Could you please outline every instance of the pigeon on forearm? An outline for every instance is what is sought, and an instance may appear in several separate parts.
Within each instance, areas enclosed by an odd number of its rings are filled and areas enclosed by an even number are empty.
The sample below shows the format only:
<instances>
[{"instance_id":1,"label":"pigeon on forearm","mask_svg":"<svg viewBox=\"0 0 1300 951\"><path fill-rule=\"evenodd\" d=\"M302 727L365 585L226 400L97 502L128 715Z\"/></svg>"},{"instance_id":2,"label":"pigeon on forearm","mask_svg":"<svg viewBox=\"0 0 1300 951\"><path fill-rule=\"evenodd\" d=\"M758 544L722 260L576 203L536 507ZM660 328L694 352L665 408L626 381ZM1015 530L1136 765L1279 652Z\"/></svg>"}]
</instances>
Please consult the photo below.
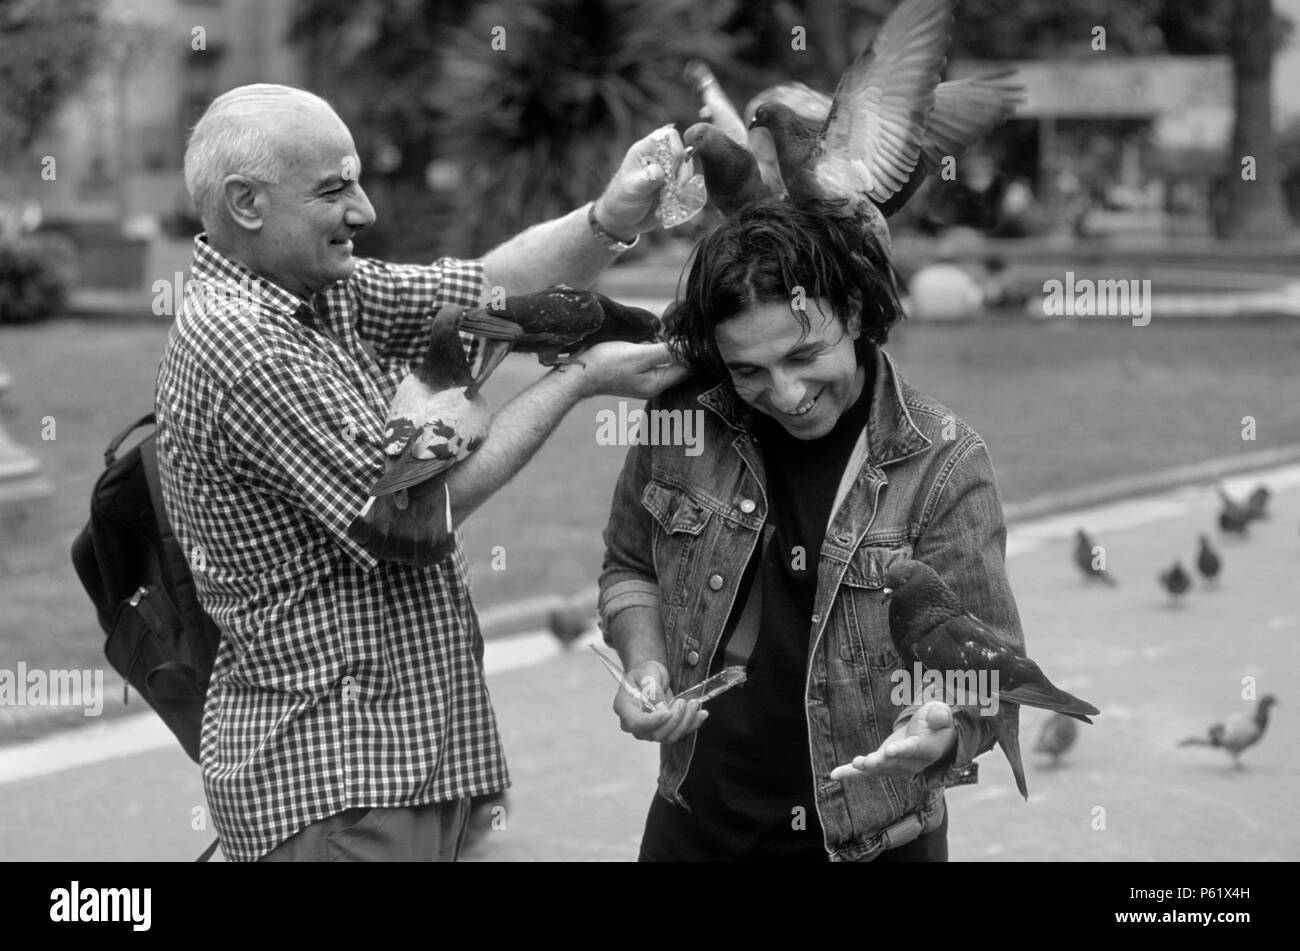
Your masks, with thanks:
<instances>
[{"instance_id":1,"label":"pigeon on forearm","mask_svg":"<svg viewBox=\"0 0 1300 951\"><path fill-rule=\"evenodd\" d=\"M510 351L536 354L543 365L552 366L574 362L569 355L598 343L609 341L651 342L657 339L660 331L660 319L647 310L622 304L594 291L580 290L560 284L539 292L509 297L502 305L475 309L464 316L459 325L464 331L505 343Z\"/></svg>"}]
</instances>

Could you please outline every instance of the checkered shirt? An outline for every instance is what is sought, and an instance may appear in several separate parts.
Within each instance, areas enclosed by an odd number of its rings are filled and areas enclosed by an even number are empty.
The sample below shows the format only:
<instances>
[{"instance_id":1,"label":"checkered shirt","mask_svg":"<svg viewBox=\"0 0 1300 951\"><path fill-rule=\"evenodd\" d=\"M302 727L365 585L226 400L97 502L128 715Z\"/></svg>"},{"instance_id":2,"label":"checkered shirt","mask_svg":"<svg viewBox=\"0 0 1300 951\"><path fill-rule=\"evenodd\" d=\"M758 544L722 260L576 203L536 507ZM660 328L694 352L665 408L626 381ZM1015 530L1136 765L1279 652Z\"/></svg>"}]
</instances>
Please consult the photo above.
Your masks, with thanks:
<instances>
[{"instance_id":1,"label":"checkered shirt","mask_svg":"<svg viewBox=\"0 0 1300 951\"><path fill-rule=\"evenodd\" d=\"M413 806L502 790L509 782L482 668L483 646L460 544L437 565L422 570L378 561L345 533L384 467L381 434L396 387L427 342L430 318L443 303L478 304L482 286L482 263L443 259L431 265L395 265L359 258L353 276L305 302L214 250L200 234L182 309L170 331L157 379L158 446L165 506L193 568L201 604L223 630L202 723L201 760L207 797L226 855L233 860L255 860L310 823L349 808Z\"/></svg>"}]
</instances>

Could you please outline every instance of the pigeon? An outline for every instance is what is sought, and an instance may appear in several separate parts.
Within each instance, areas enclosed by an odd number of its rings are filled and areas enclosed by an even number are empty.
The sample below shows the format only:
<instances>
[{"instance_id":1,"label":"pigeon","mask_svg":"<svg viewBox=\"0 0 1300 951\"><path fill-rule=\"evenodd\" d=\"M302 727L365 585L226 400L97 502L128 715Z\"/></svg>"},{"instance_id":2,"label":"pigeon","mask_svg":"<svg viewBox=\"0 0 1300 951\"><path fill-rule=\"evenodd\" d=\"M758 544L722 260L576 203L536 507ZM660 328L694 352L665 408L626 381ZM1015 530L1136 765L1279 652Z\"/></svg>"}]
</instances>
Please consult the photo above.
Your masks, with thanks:
<instances>
[{"instance_id":1,"label":"pigeon","mask_svg":"<svg viewBox=\"0 0 1300 951\"><path fill-rule=\"evenodd\" d=\"M1250 510L1229 496L1221 486L1216 488L1223 505L1219 515L1219 526L1222 532L1233 534L1244 537L1248 534L1248 527L1251 520Z\"/></svg>"},{"instance_id":2,"label":"pigeon","mask_svg":"<svg viewBox=\"0 0 1300 951\"><path fill-rule=\"evenodd\" d=\"M789 104L790 95L775 96L756 107L749 126L771 131L784 184L794 202L839 202L841 215L859 217L867 230L889 247L888 229L883 220L901 208L928 175L948 157L957 157L994 127L1012 116L1025 91L1011 80L1011 70L941 85L938 80L946 61L955 0L905 0L883 24L875 39L842 76L821 129L817 129Z\"/></svg>"},{"instance_id":3,"label":"pigeon","mask_svg":"<svg viewBox=\"0 0 1300 951\"><path fill-rule=\"evenodd\" d=\"M1171 603L1178 604L1181 598L1190 590L1192 582L1191 577L1182 566L1181 561L1177 561L1171 568L1157 576L1160 583L1171 596Z\"/></svg>"},{"instance_id":4,"label":"pigeon","mask_svg":"<svg viewBox=\"0 0 1300 951\"><path fill-rule=\"evenodd\" d=\"M683 137L684 145L695 154L700 154L707 192L716 207L725 214L724 206L737 207L745 201L772 195L784 197L785 188L781 178L774 142L767 129L749 129L721 88L709 67L700 61L688 62L685 72L704 104L700 112L705 121L687 129ZM748 163L744 163L746 174L739 179L740 154L734 149L724 147L719 139L709 137L704 143L704 152L699 151L706 128L711 128L738 149L743 149L753 162L752 170L758 181L750 179ZM743 192L744 199L736 202Z\"/></svg>"},{"instance_id":5,"label":"pigeon","mask_svg":"<svg viewBox=\"0 0 1300 951\"><path fill-rule=\"evenodd\" d=\"M485 355L477 375L472 372L460 336L461 322L470 309L459 305L444 306L433 320L426 356L398 385L382 437L386 466L384 474L370 489L370 499L348 527L348 536L381 560L418 567L433 565L448 554L454 542L449 493L444 482L449 469L472 454L488 436L491 414L477 391L508 352L509 343L492 339L484 348Z\"/></svg>"},{"instance_id":6,"label":"pigeon","mask_svg":"<svg viewBox=\"0 0 1300 951\"><path fill-rule=\"evenodd\" d=\"M1052 758L1052 767L1059 766L1061 756L1072 748L1078 737L1078 727L1075 719L1056 712L1043 726L1034 752L1049 754Z\"/></svg>"},{"instance_id":7,"label":"pigeon","mask_svg":"<svg viewBox=\"0 0 1300 951\"><path fill-rule=\"evenodd\" d=\"M1271 492L1268 486L1261 484L1254 489L1248 498L1246 505L1247 512L1251 520L1263 520L1268 518L1267 507Z\"/></svg>"},{"instance_id":8,"label":"pigeon","mask_svg":"<svg viewBox=\"0 0 1300 951\"><path fill-rule=\"evenodd\" d=\"M1260 698L1254 715L1249 717L1239 712L1233 714L1225 722L1211 725L1205 737L1190 737L1180 742L1179 746L1203 745L1225 749L1233 758L1235 769L1241 769L1240 754L1246 749L1256 744L1262 737L1268 725L1270 708L1278 702L1272 694Z\"/></svg>"},{"instance_id":9,"label":"pigeon","mask_svg":"<svg viewBox=\"0 0 1300 951\"><path fill-rule=\"evenodd\" d=\"M1007 646L976 617L963 609L955 594L932 568L919 561L907 560L891 566L886 575L884 593L889 602L890 635L902 659L909 667L919 662L923 669L942 671L996 671L999 701L1048 709L1091 724L1090 715L1099 715L1099 709L1053 685L1035 661ZM990 718L997 740L1009 762L1022 797L1028 798L1014 715L1005 718L1001 713Z\"/></svg>"},{"instance_id":10,"label":"pigeon","mask_svg":"<svg viewBox=\"0 0 1300 951\"><path fill-rule=\"evenodd\" d=\"M543 365L552 366L578 362L570 356L560 357L606 341L648 342L657 339L660 331L660 319L649 311L619 303L602 294L559 284L542 291L509 297L502 305L476 309L461 319L461 330L493 340L507 341L509 351L536 354Z\"/></svg>"},{"instance_id":11,"label":"pigeon","mask_svg":"<svg viewBox=\"0 0 1300 951\"><path fill-rule=\"evenodd\" d=\"M1211 545L1207 536L1203 534L1198 537L1200 546L1196 562L1197 569L1204 579L1207 586L1216 586L1222 565L1222 558Z\"/></svg>"},{"instance_id":12,"label":"pigeon","mask_svg":"<svg viewBox=\"0 0 1300 951\"><path fill-rule=\"evenodd\" d=\"M563 647L567 649L592 626L594 615L589 602L576 598L571 598L561 605L551 610L548 619L548 625L551 632L560 642Z\"/></svg>"},{"instance_id":13,"label":"pigeon","mask_svg":"<svg viewBox=\"0 0 1300 951\"><path fill-rule=\"evenodd\" d=\"M1086 578L1099 580L1111 586L1116 586L1117 582L1098 561L1096 554L1098 547L1081 527L1077 530L1074 556L1076 563L1083 572Z\"/></svg>"},{"instance_id":14,"label":"pigeon","mask_svg":"<svg viewBox=\"0 0 1300 951\"><path fill-rule=\"evenodd\" d=\"M732 140L716 126L707 122L700 122L689 127L683 135L683 142L693 157L698 157L704 178L708 199L724 216L732 216L744 205L770 197L773 193L761 178L758 165L752 153L747 147Z\"/></svg>"}]
</instances>

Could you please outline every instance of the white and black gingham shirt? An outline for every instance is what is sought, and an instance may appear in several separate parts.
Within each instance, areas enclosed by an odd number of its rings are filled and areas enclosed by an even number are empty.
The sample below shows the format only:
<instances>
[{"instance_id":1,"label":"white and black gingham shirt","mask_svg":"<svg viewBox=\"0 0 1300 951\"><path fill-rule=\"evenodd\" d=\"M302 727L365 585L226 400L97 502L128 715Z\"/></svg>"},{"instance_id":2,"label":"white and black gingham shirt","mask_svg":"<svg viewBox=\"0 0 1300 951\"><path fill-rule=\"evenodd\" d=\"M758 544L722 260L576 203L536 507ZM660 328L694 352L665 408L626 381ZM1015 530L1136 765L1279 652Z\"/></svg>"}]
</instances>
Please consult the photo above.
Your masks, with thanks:
<instances>
[{"instance_id":1,"label":"white and black gingham shirt","mask_svg":"<svg viewBox=\"0 0 1300 951\"><path fill-rule=\"evenodd\" d=\"M165 502L176 533L191 559L201 603L223 631L204 714L200 749L206 792L226 855L233 860L255 860L308 824L348 808L412 806L501 790L509 783L482 669L482 644L461 547L433 568L417 569L378 561L346 536L346 527L366 502L368 489L383 471L382 430L396 386L427 342L430 318L443 303L479 303L483 264L443 259L432 265L392 265L360 258L351 279L334 285L307 304L216 251L199 235L184 307L171 330L157 380L158 445Z\"/></svg>"}]
</instances>

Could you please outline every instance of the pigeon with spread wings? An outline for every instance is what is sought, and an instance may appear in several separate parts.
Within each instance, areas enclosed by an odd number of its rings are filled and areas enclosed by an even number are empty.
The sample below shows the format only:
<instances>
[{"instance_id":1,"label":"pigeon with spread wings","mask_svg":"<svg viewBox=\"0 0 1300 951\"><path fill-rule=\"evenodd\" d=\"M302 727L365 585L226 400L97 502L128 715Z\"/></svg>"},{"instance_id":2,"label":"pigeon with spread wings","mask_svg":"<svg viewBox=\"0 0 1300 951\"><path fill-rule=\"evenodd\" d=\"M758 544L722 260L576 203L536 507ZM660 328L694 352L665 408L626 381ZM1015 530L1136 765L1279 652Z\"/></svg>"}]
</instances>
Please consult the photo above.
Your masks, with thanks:
<instances>
[{"instance_id":1,"label":"pigeon with spread wings","mask_svg":"<svg viewBox=\"0 0 1300 951\"><path fill-rule=\"evenodd\" d=\"M1012 81L1010 72L940 84L950 38L955 0L906 0L886 20L873 41L842 76L820 128L816 127L817 93L791 84L764 92L767 98L756 107L748 127L766 129L771 133L783 181L793 202L838 202L843 214L862 218L865 227L889 246L889 235L884 220L900 208L947 156L957 157L999 123L1010 117L1023 97L1023 88Z\"/></svg>"}]
</instances>

